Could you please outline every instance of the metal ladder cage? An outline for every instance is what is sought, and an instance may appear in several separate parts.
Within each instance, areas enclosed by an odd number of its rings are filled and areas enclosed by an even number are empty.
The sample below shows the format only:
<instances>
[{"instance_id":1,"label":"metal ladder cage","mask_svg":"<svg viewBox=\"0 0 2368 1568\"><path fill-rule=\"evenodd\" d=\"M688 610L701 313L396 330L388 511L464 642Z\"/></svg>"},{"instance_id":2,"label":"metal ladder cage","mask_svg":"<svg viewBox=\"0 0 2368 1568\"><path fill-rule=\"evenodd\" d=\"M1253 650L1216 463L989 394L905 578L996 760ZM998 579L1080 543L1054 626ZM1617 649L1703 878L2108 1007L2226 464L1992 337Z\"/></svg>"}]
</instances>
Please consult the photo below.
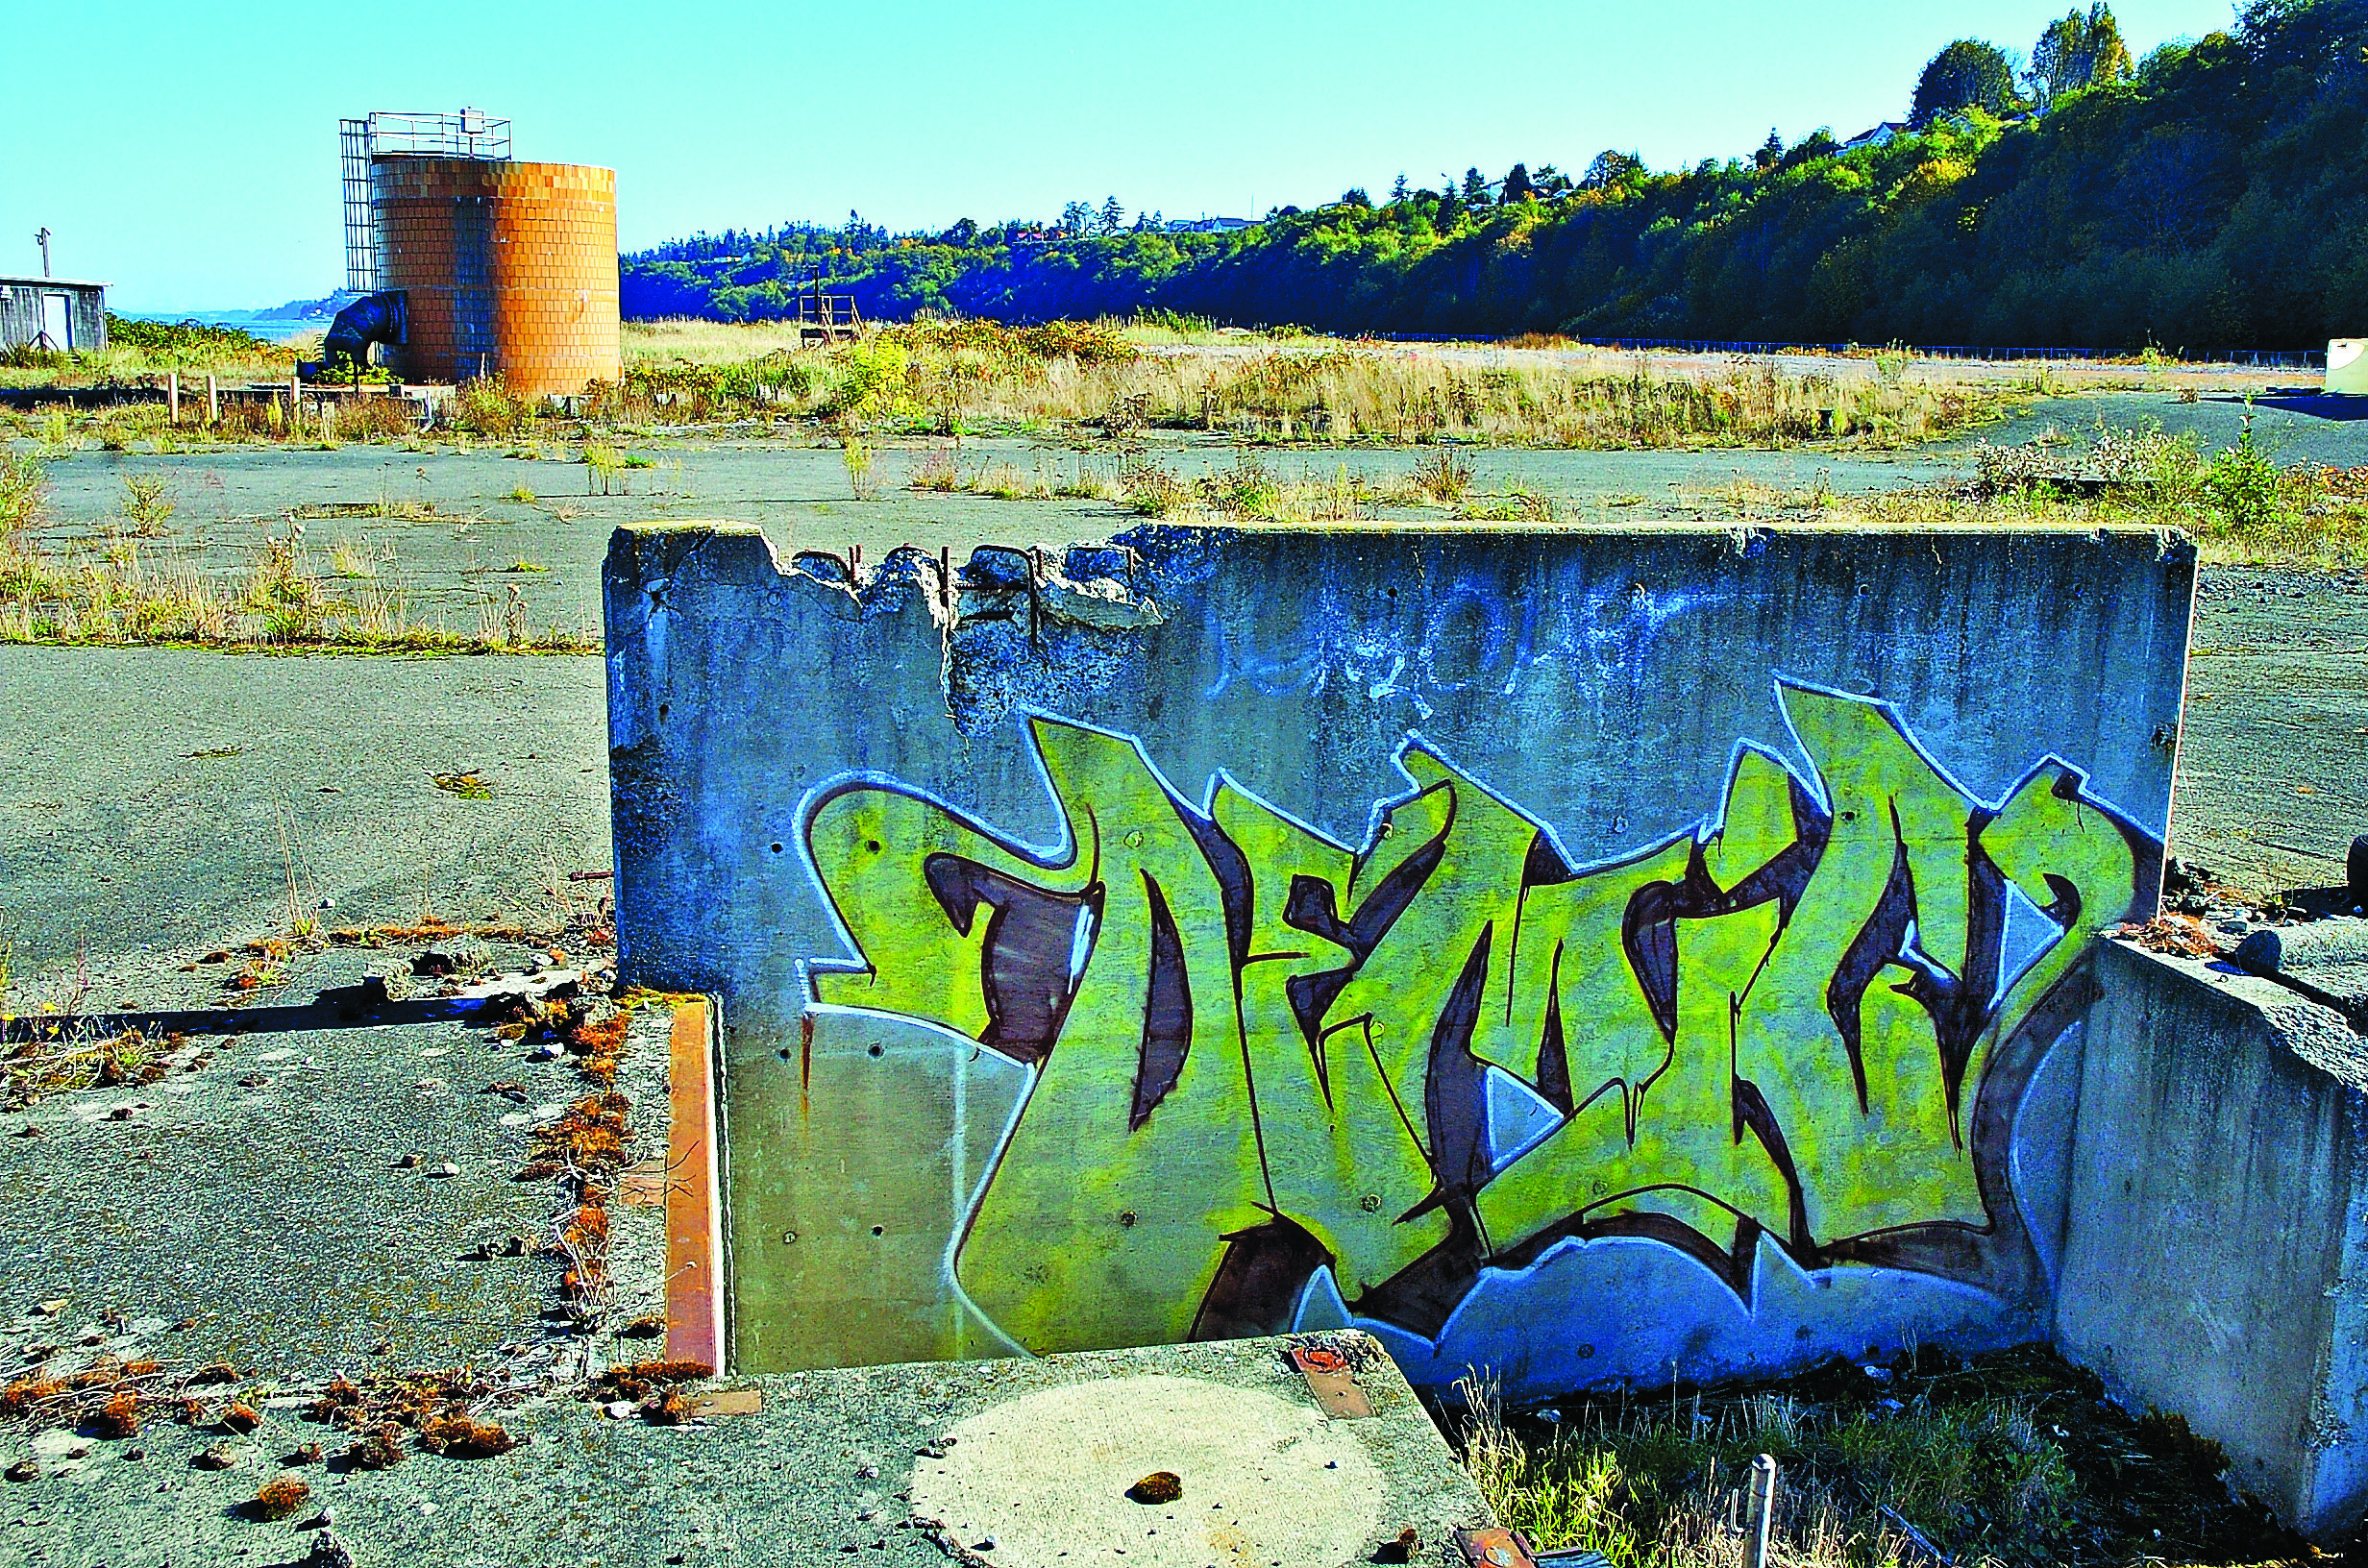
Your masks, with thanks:
<instances>
[{"instance_id":1,"label":"metal ladder cage","mask_svg":"<svg viewBox=\"0 0 2368 1568\"><path fill-rule=\"evenodd\" d=\"M378 290L378 274L370 205L370 163L377 157L432 156L503 161L512 158L511 122L466 107L457 111L374 111L363 118L339 121L348 290L362 295Z\"/></svg>"}]
</instances>

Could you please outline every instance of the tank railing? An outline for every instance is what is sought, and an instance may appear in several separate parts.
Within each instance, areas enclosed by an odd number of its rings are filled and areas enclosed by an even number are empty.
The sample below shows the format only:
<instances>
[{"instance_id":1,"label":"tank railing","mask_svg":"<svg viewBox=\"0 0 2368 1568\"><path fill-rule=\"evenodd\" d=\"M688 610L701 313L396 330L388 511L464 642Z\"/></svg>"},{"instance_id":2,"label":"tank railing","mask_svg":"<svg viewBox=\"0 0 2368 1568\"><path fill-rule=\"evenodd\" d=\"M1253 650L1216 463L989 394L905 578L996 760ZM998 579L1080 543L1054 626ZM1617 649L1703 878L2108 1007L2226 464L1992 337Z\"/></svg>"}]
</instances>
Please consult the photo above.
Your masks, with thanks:
<instances>
[{"instance_id":1,"label":"tank railing","mask_svg":"<svg viewBox=\"0 0 2368 1568\"><path fill-rule=\"evenodd\" d=\"M512 155L511 121L465 109L458 112L373 111L368 117L367 134L370 157L406 156L439 156L489 160L508 160Z\"/></svg>"}]
</instances>

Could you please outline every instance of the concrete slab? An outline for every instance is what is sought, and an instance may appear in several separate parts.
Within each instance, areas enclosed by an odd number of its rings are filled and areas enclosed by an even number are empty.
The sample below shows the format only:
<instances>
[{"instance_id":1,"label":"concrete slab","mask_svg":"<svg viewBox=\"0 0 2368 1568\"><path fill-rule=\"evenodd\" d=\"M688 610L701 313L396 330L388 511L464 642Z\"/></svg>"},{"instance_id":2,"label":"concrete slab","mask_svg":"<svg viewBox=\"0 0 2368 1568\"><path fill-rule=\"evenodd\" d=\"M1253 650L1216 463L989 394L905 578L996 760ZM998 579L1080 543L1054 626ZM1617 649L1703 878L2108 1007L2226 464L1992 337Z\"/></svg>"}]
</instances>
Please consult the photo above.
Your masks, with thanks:
<instances>
[{"instance_id":1,"label":"concrete slab","mask_svg":"<svg viewBox=\"0 0 2368 1568\"><path fill-rule=\"evenodd\" d=\"M62 1368L82 1353L146 1354L175 1365L228 1360L251 1383L302 1384L343 1372L594 1353L545 1312L556 1305L559 1269L546 1249L561 1201L550 1181L517 1182L535 1130L589 1090L568 1057L541 1063L490 1029L448 1024L194 1040L159 1082L50 1094L0 1117L0 1371L24 1368L29 1346L59 1345ZM665 1018L660 1014L619 1075L649 1156L665 1148ZM619 1209L621 1265L639 1248L638 1292L624 1318L658 1308L661 1238L656 1211ZM104 1343L81 1345L85 1328L97 1328Z\"/></svg>"},{"instance_id":2,"label":"concrete slab","mask_svg":"<svg viewBox=\"0 0 2368 1568\"><path fill-rule=\"evenodd\" d=\"M1098 1561L1318 1568L1362 1561L1411 1526L1422 1543L1408 1560L1446 1568L1452 1528L1490 1522L1486 1507L1404 1381L1368 1339L1353 1335L1373 1418L1330 1421L1288 1362L1284 1341L1262 1340L964 1365L918 1364L733 1381L758 1396L754 1411L670 1428L606 1418L595 1404L555 1399L501 1415L526 1446L488 1460L417 1456L382 1472L300 1468L312 1492L300 1518L255 1524L234 1511L277 1471L273 1457L323 1432L290 1412L273 1412L231 1470L195 1470L189 1461L211 1438L160 1426L136 1460L123 1442L89 1441L49 1474L0 1492L0 1559L57 1568L162 1568L175 1564L300 1562L320 1533L301 1527L324 1504L357 1568L596 1568L723 1563L1068 1564ZM1184 1493L1172 1507L1104 1495L1142 1479L1135 1466L1176 1471Z\"/></svg>"}]
</instances>

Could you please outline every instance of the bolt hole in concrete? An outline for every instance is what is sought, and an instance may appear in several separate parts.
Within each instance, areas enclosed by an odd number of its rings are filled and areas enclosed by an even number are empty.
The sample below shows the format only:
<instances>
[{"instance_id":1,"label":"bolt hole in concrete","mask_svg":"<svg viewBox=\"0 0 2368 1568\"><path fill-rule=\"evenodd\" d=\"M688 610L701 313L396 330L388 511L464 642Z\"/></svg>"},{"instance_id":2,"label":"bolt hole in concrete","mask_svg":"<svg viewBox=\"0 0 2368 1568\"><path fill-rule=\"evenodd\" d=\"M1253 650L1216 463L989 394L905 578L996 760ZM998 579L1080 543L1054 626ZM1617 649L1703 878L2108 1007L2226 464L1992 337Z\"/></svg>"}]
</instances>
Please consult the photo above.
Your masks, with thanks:
<instances>
[{"instance_id":1,"label":"bolt hole in concrete","mask_svg":"<svg viewBox=\"0 0 2368 1568\"><path fill-rule=\"evenodd\" d=\"M914 1470L912 1507L964 1539L996 1538L995 1562L1024 1568L1071 1568L1097 1561L1134 1568L1205 1568L1209 1562L1281 1562L1321 1568L1360 1559L1380 1520L1386 1494L1383 1477L1359 1441L1308 1407L1202 1379L1160 1375L1111 1379L1031 1393L982 1412L951 1429L958 1441ZM1189 1509L1136 1497L1134 1493L1164 1476L1192 1488Z\"/></svg>"}]
</instances>

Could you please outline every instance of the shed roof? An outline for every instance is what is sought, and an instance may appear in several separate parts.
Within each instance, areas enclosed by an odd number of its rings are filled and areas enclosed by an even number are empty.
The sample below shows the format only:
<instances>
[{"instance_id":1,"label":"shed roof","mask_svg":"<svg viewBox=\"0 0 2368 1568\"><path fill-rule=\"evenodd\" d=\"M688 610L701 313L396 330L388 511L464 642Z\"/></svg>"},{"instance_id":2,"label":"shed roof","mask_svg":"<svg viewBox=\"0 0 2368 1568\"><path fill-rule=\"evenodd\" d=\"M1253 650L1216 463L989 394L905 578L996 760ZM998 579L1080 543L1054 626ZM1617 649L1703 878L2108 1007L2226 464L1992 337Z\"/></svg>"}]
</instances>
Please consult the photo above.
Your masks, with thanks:
<instances>
[{"instance_id":1,"label":"shed roof","mask_svg":"<svg viewBox=\"0 0 2368 1568\"><path fill-rule=\"evenodd\" d=\"M16 284L77 288L104 288L111 285L104 282L22 275L0 274L0 286Z\"/></svg>"}]
</instances>

